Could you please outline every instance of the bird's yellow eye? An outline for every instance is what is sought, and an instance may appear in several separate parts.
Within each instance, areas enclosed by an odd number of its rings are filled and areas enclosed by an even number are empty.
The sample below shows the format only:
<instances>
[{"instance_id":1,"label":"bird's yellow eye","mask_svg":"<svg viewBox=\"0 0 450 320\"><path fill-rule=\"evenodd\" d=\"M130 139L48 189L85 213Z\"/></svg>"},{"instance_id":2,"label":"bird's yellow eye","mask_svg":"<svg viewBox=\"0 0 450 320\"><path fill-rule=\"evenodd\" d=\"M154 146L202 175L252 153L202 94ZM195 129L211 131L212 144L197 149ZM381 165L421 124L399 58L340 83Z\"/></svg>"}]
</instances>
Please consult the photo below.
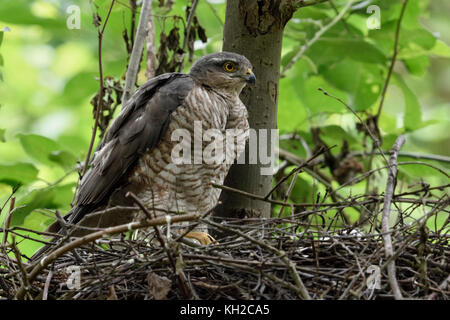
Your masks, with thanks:
<instances>
[{"instance_id":1,"label":"bird's yellow eye","mask_svg":"<svg viewBox=\"0 0 450 320\"><path fill-rule=\"evenodd\" d=\"M226 62L225 64L224 62L223 69L227 72L234 72L236 69L236 65L232 62Z\"/></svg>"}]
</instances>

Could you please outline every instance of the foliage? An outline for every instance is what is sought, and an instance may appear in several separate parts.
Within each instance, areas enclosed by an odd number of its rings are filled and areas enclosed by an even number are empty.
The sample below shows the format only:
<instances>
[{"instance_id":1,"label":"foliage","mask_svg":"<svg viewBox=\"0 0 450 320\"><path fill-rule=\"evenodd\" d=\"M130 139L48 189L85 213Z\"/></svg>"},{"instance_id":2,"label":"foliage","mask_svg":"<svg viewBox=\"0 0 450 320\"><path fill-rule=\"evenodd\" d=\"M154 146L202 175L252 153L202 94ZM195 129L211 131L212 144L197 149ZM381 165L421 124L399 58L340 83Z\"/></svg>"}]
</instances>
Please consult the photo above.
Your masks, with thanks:
<instances>
[{"instance_id":1,"label":"foliage","mask_svg":"<svg viewBox=\"0 0 450 320\"><path fill-rule=\"evenodd\" d=\"M7 26L11 31L0 31L0 104L0 203L3 207L0 222L5 220L12 190L19 187L15 193L17 210L12 221L14 225L44 229L54 216L48 209L57 209L64 213L70 208L78 178L77 170L86 156L93 124L91 100L98 92L97 30L92 21L93 12L104 18L110 5L108 0L75 1L81 9L81 29L66 28L67 9L74 1L15 0L1 0L0 5L0 30ZM355 8L308 47L300 59L284 72L280 82L278 122L281 137L280 147L303 160L318 147L319 141L326 146L339 146L331 150L331 156L337 159L345 140L352 154L371 153L372 144L361 124L345 105L317 90L321 88L344 101L370 125L378 109L394 49L395 32L401 9L400 1L370 1L381 8L381 29L368 30L367 23L367 7ZM379 130L383 150L389 150L398 134L406 133L407 141L403 151L416 153L449 155L450 138L448 134L449 80L450 38L443 32L448 29L448 22L440 6L449 7L444 1L409 1L401 26L397 60L380 117L375 127ZM122 81L126 70L132 20L129 1L118 1L114 7L103 40L103 72L114 83ZM336 11L327 3L299 9L286 26L282 56L282 71L304 45L336 16ZM202 55L220 50L225 12L225 1L200 1L196 13L197 32L190 42L194 60ZM161 48L160 36L181 42L185 25L187 0L175 2L172 8L158 6L158 1L154 1L156 48ZM437 170L423 165L404 165L399 168L400 192L416 186L447 184L447 178ZM316 176L302 174L295 184L290 202L313 202L327 193L327 187L317 182ZM342 188L336 181L331 167L324 163L321 170L341 196L364 193L368 179ZM174 43L164 43L165 72L176 52ZM367 169L385 165L378 155L372 160L354 157ZM370 187L383 190L386 174L377 173L372 178ZM449 161L422 160L444 171L448 169ZM145 82L145 56L137 84ZM28 255L35 249L22 245L23 252ZM347 1L334 1L338 11ZM188 70L191 63L186 57L183 69ZM349 218L356 221L358 213L353 211ZM442 215L439 225L444 223L446 216ZM127 44L123 40L124 33L128 35ZM293 131L300 138L291 139ZM278 213L280 208L275 205L274 212Z\"/></svg>"}]
</instances>

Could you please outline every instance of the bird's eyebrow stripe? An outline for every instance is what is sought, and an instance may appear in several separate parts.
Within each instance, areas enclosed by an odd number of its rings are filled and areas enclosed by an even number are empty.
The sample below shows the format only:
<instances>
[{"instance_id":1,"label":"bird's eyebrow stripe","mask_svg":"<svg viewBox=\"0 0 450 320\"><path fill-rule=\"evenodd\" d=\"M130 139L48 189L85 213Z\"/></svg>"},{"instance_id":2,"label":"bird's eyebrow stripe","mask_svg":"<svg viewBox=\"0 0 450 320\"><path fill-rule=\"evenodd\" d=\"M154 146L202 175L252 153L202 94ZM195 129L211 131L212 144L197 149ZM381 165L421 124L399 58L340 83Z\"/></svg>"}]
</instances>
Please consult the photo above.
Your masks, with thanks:
<instances>
[{"instance_id":1,"label":"bird's eyebrow stripe","mask_svg":"<svg viewBox=\"0 0 450 320\"><path fill-rule=\"evenodd\" d=\"M234 63L238 63L236 61L231 59L215 58L211 58L211 61L215 63L221 63L230 61Z\"/></svg>"}]
</instances>

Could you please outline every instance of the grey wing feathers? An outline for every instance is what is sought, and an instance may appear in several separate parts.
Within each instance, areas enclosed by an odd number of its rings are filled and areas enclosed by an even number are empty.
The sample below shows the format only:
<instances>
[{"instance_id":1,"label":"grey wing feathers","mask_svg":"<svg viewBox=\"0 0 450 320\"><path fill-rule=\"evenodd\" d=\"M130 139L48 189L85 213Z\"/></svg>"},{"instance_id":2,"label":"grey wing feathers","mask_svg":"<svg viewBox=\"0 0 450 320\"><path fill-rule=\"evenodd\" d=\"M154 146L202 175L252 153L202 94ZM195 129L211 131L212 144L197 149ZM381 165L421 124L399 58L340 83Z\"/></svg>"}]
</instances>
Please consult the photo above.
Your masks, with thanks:
<instances>
[{"instance_id":1,"label":"grey wing feathers","mask_svg":"<svg viewBox=\"0 0 450 320\"><path fill-rule=\"evenodd\" d=\"M77 198L77 205L72 212L69 221L76 224L87 212L81 208L86 207L91 211L106 200L107 196L117 187L117 183L121 180L126 172L135 164L142 153L156 146L166 131L170 119L170 115L177 107L181 105L194 84L193 80L187 75L176 73L160 75L149 81L138 89L108 130L96 151L91 162L91 167L83 178Z\"/></svg>"}]
</instances>

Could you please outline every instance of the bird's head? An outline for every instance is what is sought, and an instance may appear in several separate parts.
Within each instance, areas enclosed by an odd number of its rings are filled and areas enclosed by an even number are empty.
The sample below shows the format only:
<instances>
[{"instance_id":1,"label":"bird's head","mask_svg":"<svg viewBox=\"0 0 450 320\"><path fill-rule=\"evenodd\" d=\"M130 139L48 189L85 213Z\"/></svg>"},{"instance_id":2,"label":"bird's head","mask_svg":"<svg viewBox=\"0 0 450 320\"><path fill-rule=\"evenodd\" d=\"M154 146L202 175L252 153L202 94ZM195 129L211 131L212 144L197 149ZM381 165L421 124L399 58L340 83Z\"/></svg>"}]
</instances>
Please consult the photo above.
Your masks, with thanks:
<instances>
[{"instance_id":1,"label":"bird's head","mask_svg":"<svg viewBox=\"0 0 450 320\"><path fill-rule=\"evenodd\" d=\"M202 84L217 90L224 90L239 94L246 84L255 84L256 78L252 70L253 68L249 60L245 57L236 53L226 52L220 52L206 55L195 62L190 71L191 76Z\"/></svg>"}]
</instances>

